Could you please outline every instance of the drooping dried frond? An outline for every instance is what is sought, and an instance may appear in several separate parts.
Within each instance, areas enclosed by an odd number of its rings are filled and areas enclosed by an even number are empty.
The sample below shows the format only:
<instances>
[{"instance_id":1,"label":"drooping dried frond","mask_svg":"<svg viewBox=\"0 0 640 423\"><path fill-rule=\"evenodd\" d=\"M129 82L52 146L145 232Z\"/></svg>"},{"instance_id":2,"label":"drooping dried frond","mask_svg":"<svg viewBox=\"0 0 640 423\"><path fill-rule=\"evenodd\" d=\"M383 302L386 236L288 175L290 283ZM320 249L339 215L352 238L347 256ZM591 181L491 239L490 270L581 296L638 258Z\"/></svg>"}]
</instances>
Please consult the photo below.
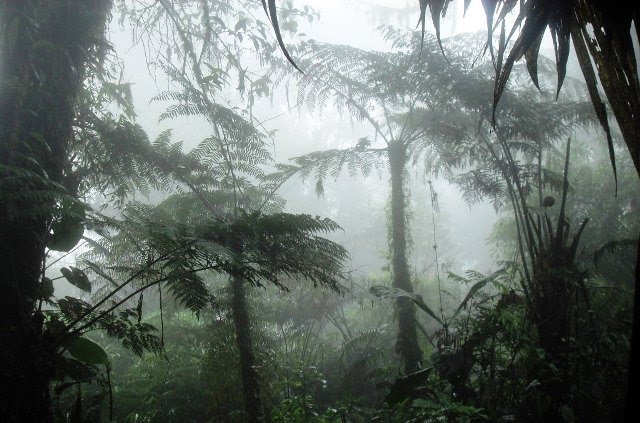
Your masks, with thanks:
<instances>
[{"instance_id":1,"label":"drooping dried frond","mask_svg":"<svg viewBox=\"0 0 640 423\"><path fill-rule=\"evenodd\" d=\"M639 33L640 5L636 2L611 2L583 0L571 2L563 1L529 0L525 1L500 0L482 2L487 18L488 41L491 51L494 52L493 30L502 24L501 40L494 55L495 85L493 96L494 110L501 99L516 62L524 58L532 81L539 86L538 70L538 57L544 33L549 30L553 39L556 63L557 83L556 95L560 93L566 77L566 69L572 40L588 89L590 98L601 125L606 133L611 162L615 176L616 170L611 130L607 120L607 111L597 86L598 77L632 156L636 169L640 169L640 145L638 140L640 105L640 83L638 78L636 58L637 50L633 43L633 31L637 39ZM446 14L446 4L451 0L425 0L420 2L421 21L424 28L426 7L430 7L435 28L439 27L440 16ZM518 15L507 34L504 27L508 14ZM465 0L465 10L470 2Z\"/></svg>"},{"instance_id":2,"label":"drooping dried frond","mask_svg":"<svg viewBox=\"0 0 640 423\"><path fill-rule=\"evenodd\" d=\"M549 29L554 44L557 80L556 93L557 98L566 79L566 69L572 41L588 88L590 99L600 124L605 131L614 177L616 172L613 138L607 117L607 108L597 87L599 79L633 159L636 170L640 170L640 142L638 137L640 121L637 117L640 113L640 82L638 76L637 51L632 38L639 35L640 5L636 2L611 2L583 0L570 2L566 1L531 0L522 1L508 0L482 1L487 21L487 44L492 57L495 76L491 97L494 115L517 62L524 58L531 81L539 88L539 52L544 34ZM453 0L419 0L420 49L424 50L426 11L430 11L438 45L444 57L448 55L440 37L440 18L446 14L448 4ZM275 13L275 0L263 1L267 13L267 2L271 14ZM505 24L509 15L516 17L508 32ZM494 30L501 27L497 50L494 39ZM279 35L278 22L273 20L272 25ZM466 11L471 1L465 0L464 7ZM280 47L286 52L285 46L280 42ZM293 62L289 54L285 53L288 59Z\"/></svg>"},{"instance_id":3,"label":"drooping dried frond","mask_svg":"<svg viewBox=\"0 0 640 423\"><path fill-rule=\"evenodd\" d=\"M255 99L272 95L271 84L274 67L283 67L286 62L278 51L277 44L284 48L283 35L297 32L297 19L312 21L317 18L317 13L309 6L298 8L290 2L286 2L279 7L279 14L275 14L275 6L271 7L272 14L263 15L260 3L244 1L204 0L177 3L166 0L161 0L148 5L143 2L122 2L117 6L123 22L127 17L136 29L135 35L138 41L143 44L148 55L148 63L154 66L171 67L181 73L198 67L194 81L208 86L210 94L214 95L225 86L233 85L241 95L247 99L247 106L250 110ZM275 35L269 30L274 20L279 28Z\"/></svg>"}]
</instances>

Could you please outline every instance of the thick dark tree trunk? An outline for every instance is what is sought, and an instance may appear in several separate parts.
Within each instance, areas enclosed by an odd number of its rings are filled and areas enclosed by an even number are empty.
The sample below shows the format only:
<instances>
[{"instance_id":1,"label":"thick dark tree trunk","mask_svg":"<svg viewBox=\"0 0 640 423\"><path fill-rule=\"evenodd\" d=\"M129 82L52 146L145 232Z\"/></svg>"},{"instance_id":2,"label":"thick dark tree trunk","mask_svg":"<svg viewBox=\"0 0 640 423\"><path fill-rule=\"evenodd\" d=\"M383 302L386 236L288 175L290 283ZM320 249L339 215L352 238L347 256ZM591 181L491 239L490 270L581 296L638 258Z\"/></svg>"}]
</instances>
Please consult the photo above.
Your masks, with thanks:
<instances>
[{"instance_id":1,"label":"thick dark tree trunk","mask_svg":"<svg viewBox=\"0 0 640 423\"><path fill-rule=\"evenodd\" d=\"M409 292L413 292L413 287L411 282L407 257L407 239L406 228L405 191L404 182L407 157L406 146L398 141L394 141L388 146L391 180L391 240L393 287ZM415 317L415 305L409 298L399 297L396 303L396 308L398 319L398 338L396 348L404 362L405 373L409 374L421 369L422 353L417 340L417 329Z\"/></svg>"},{"instance_id":2,"label":"thick dark tree trunk","mask_svg":"<svg viewBox=\"0 0 640 423\"><path fill-rule=\"evenodd\" d=\"M638 363L638 356L640 353L640 264L640 240L639 240L635 273L635 281L633 307L633 313L631 341L629 373L627 388L627 393L624 412L625 422L637 422L640 417L640 408L636 402L637 389L640 381L640 366Z\"/></svg>"},{"instance_id":3,"label":"thick dark tree trunk","mask_svg":"<svg viewBox=\"0 0 640 423\"><path fill-rule=\"evenodd\" d=\"M573 371L574 361L571 357L571 347L570 339L576 336L576 310L575 293L586 274L577 270L575 264L568 258L568 251L563 248L552 248L534 264L534 277L536 290L532 296L532 301L534 320L538 332L540 345L545 352L545 359L557 369L555 374L549 374L542 381L542 388L549 397L550 404L544 415L545 421L562 421L562 407L570 402L568 397L571 383L574 379Z\"/></svg>"},{"instance_id":4,"label":"thick dark tree trunk","mask_svg":"<svg viewBox=\"0 0 640 423\"><path fill-rule=\"evenodd\" d=\"M3 421L44 422L51 420L49 401L49 387L54 371L52 356L55 351L42 326L42 316L36 311L47 237L55 204L54 195L44 193L52 190L51 183L64 185L64 174L72 132L73 107L83 81L85 65L91 54L95 54L95 42L102 37L111 0L4 0L0 4L0 190L3 196L0 208L0 363L0 411Z\"/></svg>"},{"instance_id":5,"label":"thick dark tree trunk","mask_svg":"<svg viewBox=\"0 0 640 423\"><path fill-rule=\"evenodd\" d=\"M236 335L236 340L239 352L240 360L242 387L247 415L248 422L252 423L265 421L260 392L259 377L256 367L256 361L253 350L250 319L247 308L244 286L244 281L239 277L233 277L231 282L232 290L232 314Z\"/></svg>"},{"instance_id":6,"label":"thick dark tree trunk","mask_svg":"<svg viewBox=\"0 0 640 423\"><path fill-rule=\"evenodd\" d=\"M637 38L640 33L638 8L632 9L627 6L615 6L612 10L607 2L597 2L586 0L578 0L573 8L587 46L576 45L577 35L575 28L572 35L576 49L587 48L596 66L599 80L606 95L610 109L615 117L630 154L637 173L640 178L640 83L637 71L638 50L634 52L629 37L629 29ZM637 421L640 413L633 392L637 392L640 383L639 366L636 358L640 352L640 310L640 291L640 254L636 264L636 278L634 290L634 299L629 374L625 407L625 421ZM588 27L602 28L604 24L611 24L607 20L622 10L625 16L619 15L620 19L634 19L635 29L629 20L627 26L615 20L618 31L595 31L588 34ZM589 59L579 61L584 73L591 64ZM587 21L590 25L579 24ZM598 107L594 101L594 107Z\"/></svg>"}]
</instances>

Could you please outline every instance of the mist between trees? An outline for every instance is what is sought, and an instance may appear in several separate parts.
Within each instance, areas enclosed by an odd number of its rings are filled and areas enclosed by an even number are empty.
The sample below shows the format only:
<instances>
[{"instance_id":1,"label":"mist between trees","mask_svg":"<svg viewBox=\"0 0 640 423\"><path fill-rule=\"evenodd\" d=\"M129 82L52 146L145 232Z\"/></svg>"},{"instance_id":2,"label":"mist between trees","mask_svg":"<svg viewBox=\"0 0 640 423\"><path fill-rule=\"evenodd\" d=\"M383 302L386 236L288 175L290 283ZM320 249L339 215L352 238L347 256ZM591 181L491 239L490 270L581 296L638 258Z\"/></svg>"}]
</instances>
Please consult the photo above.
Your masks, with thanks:
<instances>
[{"instance_id":1,"label":"mist between trees","mask_svg":"<svg viewBox=\"0 0 640 423\"><path fill-rule=\"evenodd\" d=\"M611 98L611 80L585 37L569 24L577 56L566 51L568 35L549 15L524 29L552 27L553 38L523 31L525 41L506 30L504 24L519 26L513 4L499 1L489 39L481 3L458 2L323 4L310 1L178 1L35 0L0 3L0 199L0 357L2 361L0 415L7 422L454 422L627 421L631 413L627 399L636 276L639 193L630 122L621 118L626 94ZM584 57L593 57L609 105L599 98L595 71L585 68ZM450 6L448 20L439 20L442 4ZM481 32L459 31L480 21ZM427 24L432 12L434 33Z\"/></svg>"}]
</instances>

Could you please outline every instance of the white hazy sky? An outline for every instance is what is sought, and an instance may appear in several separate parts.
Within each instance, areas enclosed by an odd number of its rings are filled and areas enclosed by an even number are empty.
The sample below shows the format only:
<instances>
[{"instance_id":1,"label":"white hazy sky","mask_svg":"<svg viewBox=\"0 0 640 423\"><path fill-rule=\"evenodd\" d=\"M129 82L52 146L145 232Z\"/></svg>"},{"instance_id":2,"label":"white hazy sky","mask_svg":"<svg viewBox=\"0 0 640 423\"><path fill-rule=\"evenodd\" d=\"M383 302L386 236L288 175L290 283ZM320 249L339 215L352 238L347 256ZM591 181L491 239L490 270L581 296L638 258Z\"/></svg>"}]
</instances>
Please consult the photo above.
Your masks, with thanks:
<instances>
[{"instance_id":1,"label":"white hazy sky","mask_svg":"<svg viewBox=\"0 0 640 423\"><path fill-rule=\"evenodd\" d=\"M305 27L304 31L312 37L321 41L340 44L346 44L365 49L379 49L384 45L382 39L375 30L378 25L385 24L404 25L414 28L418 21L419 15L418 1L413 0L296 0L295 4L299 7L307 5L320 13L320 21ZM486 29L486 18L480 1L472 2L465 16L463 16L463 1L454 1L450 6L446 16L441 25L443 37L460 32L473 32ZM391 9L403 9L407 13L402 19ZM432 31L433 27L430 22L431 18L428 14L426 30ZM372 13L373 9L377 9L379 13Z\"/></svg>"}]
</instances>

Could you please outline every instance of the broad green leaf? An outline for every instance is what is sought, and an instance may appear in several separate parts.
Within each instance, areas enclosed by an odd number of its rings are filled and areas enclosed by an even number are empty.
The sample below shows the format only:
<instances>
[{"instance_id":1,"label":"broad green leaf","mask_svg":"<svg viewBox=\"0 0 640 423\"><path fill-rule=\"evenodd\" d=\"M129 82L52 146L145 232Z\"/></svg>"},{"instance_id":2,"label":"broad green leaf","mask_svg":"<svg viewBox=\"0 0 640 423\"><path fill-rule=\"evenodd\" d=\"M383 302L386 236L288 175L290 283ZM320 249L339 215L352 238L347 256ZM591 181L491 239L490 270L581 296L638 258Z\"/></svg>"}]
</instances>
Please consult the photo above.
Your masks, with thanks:
<instances>
[{"instance_id":1,"label":"broad green leaf","mask_svg":"<svg viewBox=\"0 0 640 423\"><path fill-rule=\"evenodd\" d=\"M72 358L68 358L64 357L64 360L60 362L60 368L64 374L66 376L76 381L83 381L88 380L95 377L95 373L85 364L76 359ZM56 388L56 392L60 393L69 386L62 385L62 386Z\"/></svg>"},{"instance_id":2,"label":"broad green leaf","mask_svg":"<svg viewBox=\"0 0 640 423\"><path fill-rule=\"evenodd\" d=\"M60 269L60 270L64 277L73 285L85 292L90 293L91 291L91 284L88 278L85 273L81 270L72 266L69 268L64 267Z\"/></svg>"},{"instance_id":3,"label":"broad green leaf","mask_svg":"<svg viewBox=\"0 0 640 423\"><path fill-rule=\"evenodd\" d=\"M483 277L479 273L476 275L482 277L479 281L473 284L467 294L454 313L452 318L455 318L459 314L461 310L465 308L468 303L473 296L488 283L496 280L500 276L506 273L506 268L501 268L487 277ZM456 279L461 282L465 280L465 279L451 273L449 277L453 279Z\"/></svg>"},{"instance_id":4,"label":"broad green leaf","mask_svg":"<svg viewBox=\"0 0 640 423\"><path fill-rule=\"evenodd\" d=\"M76 246L82 237L84 232L84 226L83 222L85 217L85 210L82 202L75 200L64 200L60 208L61 217L52 224L52 233L47 245L49 249L57 251L68 252Z\"/></svg>"},{"instance_id":5,"label":"broad green leaf","mask_svg":"<svg viewBox=\"0 0 640 423\"><path fill-rule=\"evenodd\" d=\"M51 297L54 293L54 289L53 282L50 278L44 277L40 285L40 298L45 300Z\"/></svg>"},{"instance_id":6,"label":"broad green leaf","mask_svg":"<svg viewBox=\"0 0 640 423\"><path fill-rule=\"evenodd\" d=\"M55 313L57 314L48 315L48 317L44 323L46 330L51 336L55 337L62 333L65 329L65 325L60 319L59 314Z\"/></svg>"},{"instance_id":7,"label":"broad green leaf","mask_svg":"<svg viewBox=\"0 0 640 423\"><path fill-rule=\"evenodd\" d=\"M105 272L102 269L99 265L89 260L84 260L84 264L85 262L95 273L104 278L110 282L115 285L119 284L110 276Z\"/></svg>"},{"instance_id":8,"label":"broad green leaf","mask_svg":"<svg viewBox=\"0 0 640 423\"><path fill-rule=\"evenodd\" d=\"M493 275L489 277L481 280L475 283L471 288L467 294L454 313L453 317L457 316L460 312L460 311L464 309L473 296L481 289L492 279Z\"/></svg>"},{"instance_id":9,"label":"broad green leaf","mask_svg":"<svg viewBox=\"0 0 640 423\"><path fill-rule=\"evenodd\" d=\"M423 300L421 295L416 295L412 296L408 297L413 300L416 305L430 316L439 323L444 326L445 325L443 321L436 315L434 311L430 309L430 308Z\"/></svg>"},{"instance_id":10,"label":"broad green leaf","mask_svg":"<svg viewBox=\"0 0 640 423\"><path fill-rule=\"evenodd\" d=\"M236 32L240 30L245 30L246 32L247 19L245 18L241 18L237 23L234 30L236 31Z\"/></svg>"},{"instance_id":11,"label":"broad green leaf","mask_svg":"<svg viewBox=\"0 0 640 423\"><path fill-rule=\"evenodd\" d=\"M91 365L97 365L101 364L105 365L109 365L109 359L102 347L87 338L81 337L76 338L67 349L69 353L80 362Z\"/></svg>"},{"instance_id":12,"label":"broad green leaf","mask_svg":"<svg viewBox=\"0 0 640 423\"><path fill-rule=\"evenodd\" d=\"M76 246L82 237L84 230L84 225L80 222L70 222L61 222L55 226L54 232L47 245L48 248L55 251L68 252Z\"/></svg>"},{"instance_id":13,"label":"broad green leaf","mask_svg":"<svg viewBox=\"0 0 640 423\"><path fill-rule=\"evenodd\" d=\"M423 300L421 295L410 293L401 289L378 285L370 287L370 293L375 296L382 298L396 298L403 297L411 299L415 304L418 307L443 326L444 324L440 318L430 308Z\"/></svg>"}]
</instances>

